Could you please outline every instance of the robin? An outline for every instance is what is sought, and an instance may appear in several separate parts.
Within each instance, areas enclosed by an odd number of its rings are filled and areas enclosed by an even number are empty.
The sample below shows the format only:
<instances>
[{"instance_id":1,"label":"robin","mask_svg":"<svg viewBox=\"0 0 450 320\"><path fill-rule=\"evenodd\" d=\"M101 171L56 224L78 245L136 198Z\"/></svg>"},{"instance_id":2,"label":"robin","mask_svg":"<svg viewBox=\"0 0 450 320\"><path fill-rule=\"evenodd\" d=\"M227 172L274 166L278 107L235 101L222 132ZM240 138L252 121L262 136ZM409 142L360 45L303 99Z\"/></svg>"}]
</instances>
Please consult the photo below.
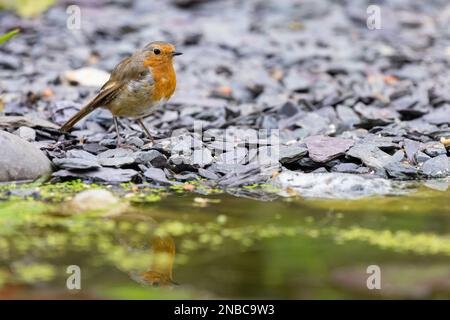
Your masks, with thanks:
<instances>
[{"instance_id":1,"label":"robin","mask_svg":"<svg viewBox=\"0 0 450 320\"><path fill-rule=\"evenodd\" d=\"M157 41L149 43L142 49L136 52L131 56L122 60L113 70L108 81L102 86L98 95L64 124L61 128L62 131L66 132L72 128L78 121L99 107L106 108L111 111L117 136L116 141L118 147L121 146L117 117L126 117L135 119L144 131L153 144L154 140L149 131L141 120L166 103L175 91L176 85L176 76L173 65L173 57L183 54L175 51L175 46L169 43Z\"/></svg>"}]
</instances>

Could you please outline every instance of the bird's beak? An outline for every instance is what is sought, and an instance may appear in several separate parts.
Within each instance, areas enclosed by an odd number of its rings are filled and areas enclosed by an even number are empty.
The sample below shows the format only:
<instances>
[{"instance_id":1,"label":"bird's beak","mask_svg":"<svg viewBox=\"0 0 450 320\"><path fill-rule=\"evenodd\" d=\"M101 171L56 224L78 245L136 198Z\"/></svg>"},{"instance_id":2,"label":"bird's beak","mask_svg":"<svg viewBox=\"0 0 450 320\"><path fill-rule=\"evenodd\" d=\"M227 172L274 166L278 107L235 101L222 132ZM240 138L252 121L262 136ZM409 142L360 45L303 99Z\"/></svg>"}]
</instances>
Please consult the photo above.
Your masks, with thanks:
<instances>
[{"instance_id":1,"label":"bird's beak","mask_svg":"<svg viewBox=\"0 0 450 320\"><path fill-rule=\"evenodd\" d=\"M184 54L181 52L173 52L172 55L174 56L178 56Z\"/></svg>"}]
</instances>

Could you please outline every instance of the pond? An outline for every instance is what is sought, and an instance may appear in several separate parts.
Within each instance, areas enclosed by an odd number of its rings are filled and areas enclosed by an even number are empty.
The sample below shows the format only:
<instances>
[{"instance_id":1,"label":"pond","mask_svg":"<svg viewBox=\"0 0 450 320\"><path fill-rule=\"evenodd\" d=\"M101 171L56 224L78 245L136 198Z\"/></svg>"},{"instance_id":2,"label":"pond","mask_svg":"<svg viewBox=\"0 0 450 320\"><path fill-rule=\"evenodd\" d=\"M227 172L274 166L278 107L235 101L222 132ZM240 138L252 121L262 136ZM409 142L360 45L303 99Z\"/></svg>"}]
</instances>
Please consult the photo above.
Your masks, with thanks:
<instances>
[{"instance_id":1,"label":"pond","mask_svg":"<svg viewBox=\"0 0 450 320\"><path fill-rule=\"evenodd\" d=\"M376 197L354 200L330 200L293 198L277 198L267 201L236 197L216 191L203 195L184 190L147 190L129 186L111 190L122 200L108 210L74 213L68 204L74 193L86 189L96 189L100 186L81 184L81 189L62 185L3 187L0 209L0 299L26 298L87 299L151 299L244 298L298 299L339 298L450 298L450 191L441 192L423 188L406 196ZM367 289L368 266L378 266L381 277L381 289ZM79 271L81 289L66 287L73 267Z\"/></svg>"}]
</instances>

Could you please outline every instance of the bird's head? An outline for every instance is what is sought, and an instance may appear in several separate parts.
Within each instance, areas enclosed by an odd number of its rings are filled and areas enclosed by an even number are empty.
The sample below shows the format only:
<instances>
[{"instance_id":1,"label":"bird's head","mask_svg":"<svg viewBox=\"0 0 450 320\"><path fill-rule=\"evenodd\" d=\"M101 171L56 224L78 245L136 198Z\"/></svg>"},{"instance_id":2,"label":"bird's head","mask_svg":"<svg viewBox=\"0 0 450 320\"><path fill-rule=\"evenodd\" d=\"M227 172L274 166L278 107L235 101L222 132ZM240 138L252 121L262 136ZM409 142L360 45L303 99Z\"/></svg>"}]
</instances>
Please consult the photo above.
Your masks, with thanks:
<instances>
[{"instance_id":1,"label":"bird's head","mask_svg":"<svg viewBox=\"0 0 450 320\"><path fill-rule=\"evenodd\" d=\"M154 67L158 66L163 64L172 63L173 57L183 54L175 50L175 46L169 43L158 41L154 42L151 42L144 47L144 51L145 55L144 64L145 66Z\"/></svg>"}]
</instances>

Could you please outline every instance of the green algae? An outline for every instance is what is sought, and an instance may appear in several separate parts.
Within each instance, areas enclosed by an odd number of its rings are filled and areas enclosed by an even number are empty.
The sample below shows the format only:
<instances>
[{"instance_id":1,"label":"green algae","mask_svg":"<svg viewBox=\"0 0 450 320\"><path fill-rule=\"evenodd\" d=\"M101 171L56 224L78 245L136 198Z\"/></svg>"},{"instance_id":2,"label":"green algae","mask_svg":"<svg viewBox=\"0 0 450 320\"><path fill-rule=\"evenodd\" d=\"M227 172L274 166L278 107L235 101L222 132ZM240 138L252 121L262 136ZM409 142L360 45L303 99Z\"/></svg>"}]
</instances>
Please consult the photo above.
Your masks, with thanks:
<instances>
[{"instance_id":1,"label":"green algae","mask_svg":"<svg viewBox=\"0 0 450 320\"><path fill-rule=\"evenodd\" d=\"M141 185L127 184L108 187L74 181L68 183L53 185L30 184L5 187L1 186L0 192L7 200L0 203L0 288L13 284L39 287L43 284L56 287L64 283L66 266L73 264L80 265L85 272L84 285L89 290L100 290L104 298L131 298L198 297L199 292L207 292L207 296L255 297L268 297L261 292L232 290L214 275L215 269L225 265L244 277L242 285L271 289L275 297L293 297L293 293L279 292L274 286L291 287L285 275L304 269L304 276L324 281L322 290L305 289L310 297L342 297L352 294L325 284L327 276L337 265L353 264L363 258L367 263L391 261L409 263L426 258L431 264L449 261L450 251L449 220L447 193L433 193L433 203L428 211L425 205L415 205L424 199L421 193L408 197L377 198L358 200L352 202L323 200L284 199L268 202L237 198L215 193L199 197L191 186L200 187L202 183L186 183L178 187L152 188ZM159 263L154 251L154 239L171 239L176 247L173 263L174 280L189 284L189 289L181 288L172 293L135 285L136 277ZM124 204L118 215L110 216L94 212L74 213L61 211L77 192L105 187L118 196ZM33 190L33 196L20 197L22 190ZM261 278L253 279L255 267ZM404 206L414 206L414 210L404 210ZM15 190L13 197L7 195L11 190ZM204 275L202 269L210 270ZM103 276L95 277L100 271ZM262 186L250 186L257 189Z\"/></svg>"}]
</instances>

